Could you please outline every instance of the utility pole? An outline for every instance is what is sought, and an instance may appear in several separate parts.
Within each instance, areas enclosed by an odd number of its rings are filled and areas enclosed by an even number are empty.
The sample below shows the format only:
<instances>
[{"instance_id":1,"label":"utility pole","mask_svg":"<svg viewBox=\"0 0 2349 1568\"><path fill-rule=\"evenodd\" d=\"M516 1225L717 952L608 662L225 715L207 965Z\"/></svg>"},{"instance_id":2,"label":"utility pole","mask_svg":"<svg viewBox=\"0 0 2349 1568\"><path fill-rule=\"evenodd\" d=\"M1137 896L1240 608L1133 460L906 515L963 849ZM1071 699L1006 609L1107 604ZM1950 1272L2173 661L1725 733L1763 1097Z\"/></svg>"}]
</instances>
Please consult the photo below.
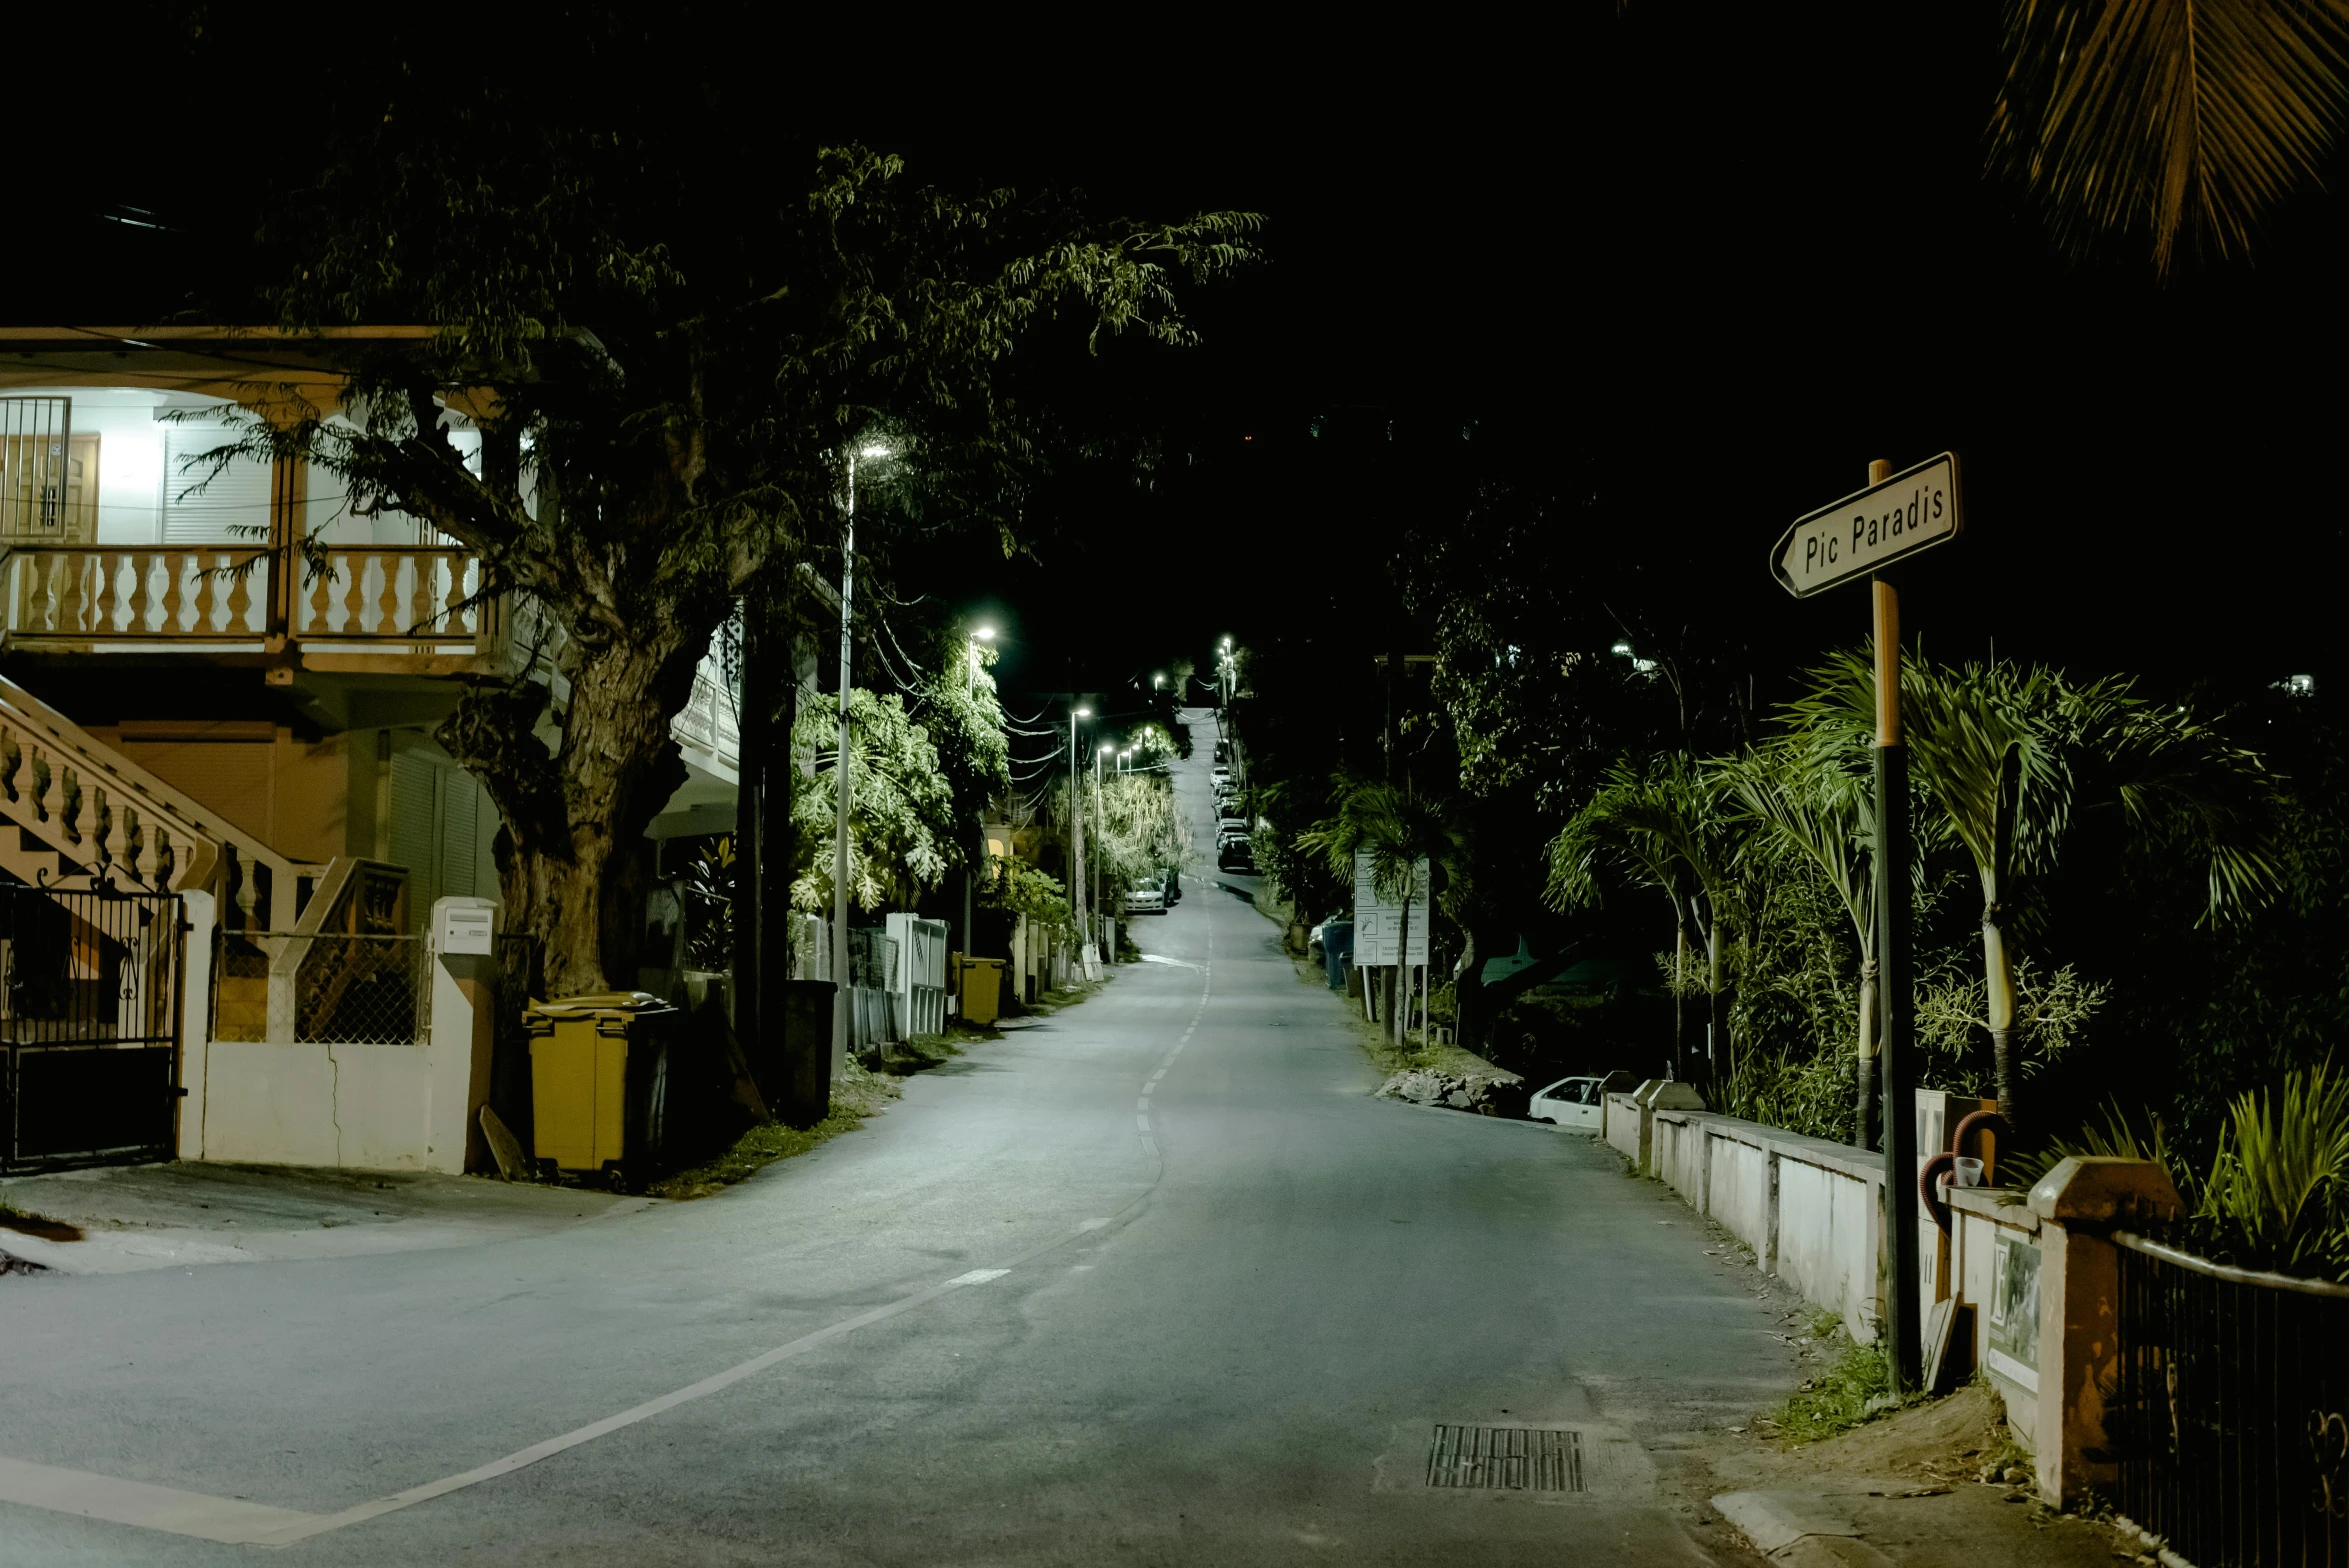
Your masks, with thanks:
<instances>
[{"instance_id":1,"label":"utility pole","mask_svg":"<svg viewBox=\"0 0 2349 1568\"><path fill-rule=\"evenodd\" d=\"M1893 1387L1912 1392L1922 1381L1919 1220L1910 875L1912 844L1907 758L1901 724L1900 614L1897 587L1888 570L1898 561L1956 538L1964 527L1957 455L1945 451L1896 475L1888 461L1872 461L1864 489L1796 519L1770 551L1770 570L1781 586L1798 599L1867 577L1871 584L1875 662L1876 726L1873 769L1877 808L1873 884L1876 917L1878 1066L1882 1093L1885 1222L1884 1321Z\"/></svg>"},{"instance_id":2,"label":"utility pole","mask_svg":"<svg viewBox=\"0 0 2349 1568\"><path fill-rule=\"evenodd\" d=\"M1106 742L1095 748L1095 787L1094 794L1096 837L1105 818L1102 801L1102 757L1111 749ZM1100 851L1094 850L1092 871L1092 908L1097 912L1102 909ZM1105 963L1109 957L1108 953L1102 953Z\"/></svg>"},{"instance_id":3,"label":"utility pole","mask_svg":"<svg viewBox=\"0 0 2349 1568\"><path fill-rule=\"evenodd\" d=\"M1081 937L1090 942L1090 925L1084 897L1085 887L1082 833L1082 796L1077 767L1077 721L1091 716L1089 707L1076 706L1071 709L1069 729L1069 785L1070 807L1069 842L1069 894Z\"/></svg>"},{"instance_id":4,"label":"utility pole","mask_svg":"<svg viewBox=\"0 0 2349 1568\"><path fill-rule=\"evenodd\" d=\"M734 950L729 993L734 1037L754 1069L764 1058L772 1041L761 1008L765 964L765 933L768 922L766 859L770 851L767 795L771 784L773 707L766 666L767 599L757 592L745 595L738 667L738 786L735 840Z\"/></svg>"},{"instance_id":5,"label":"utility pole","mask_svg":"<svg viewBox=\"0 0 2349 1568\"><path fill-rule=\"evenodd\" d=\"M835 1081L845 1072L851 1029L849 930L848 849L852 790L850 705L851 699L853 576L855 541L856 470L858 457L885 458L890 455L886 447L871 445L850 452L847 471L847 499L840 598L839 696L836 765L836 827L834 853L834 1022L830 1074Z\"/></svg>"},{"instance_id":6,"label":"utility pole","mask_svg":"<svg viewBox=\"0 0 2349 1568\"><path fill-rule=\"evenodd\" d=\"M1907 758L1900 725L1900 637L1898 592L1894 582L1881 570L1871 576L1876 670L1876 746L1874 751L1877 816L1874 873L1879 949L1879 1070L1883 1088L1885 1191L1892 1238L1891 1278L1886 1293L1888 1343L1893 1386L1902 1393L1917 1389L1922 1378L1921 1315L1917 1299L1920 1247L1915 1188L1917 1177L1909 879L1910 836ZM1870 485L1890 479L1891 463L1879 459L1869 464Z\"/></svg>"}]
</instances>

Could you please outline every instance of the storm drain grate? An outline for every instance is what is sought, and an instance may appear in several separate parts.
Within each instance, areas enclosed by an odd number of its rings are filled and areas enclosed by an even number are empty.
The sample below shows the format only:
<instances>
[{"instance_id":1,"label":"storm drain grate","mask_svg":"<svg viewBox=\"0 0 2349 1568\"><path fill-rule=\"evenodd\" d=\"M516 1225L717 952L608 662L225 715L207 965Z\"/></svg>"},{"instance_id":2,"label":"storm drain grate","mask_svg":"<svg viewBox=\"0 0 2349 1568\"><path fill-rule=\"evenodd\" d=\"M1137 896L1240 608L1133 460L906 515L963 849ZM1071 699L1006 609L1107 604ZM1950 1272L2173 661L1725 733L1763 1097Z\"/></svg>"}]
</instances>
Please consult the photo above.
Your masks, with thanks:
<instances>
[{"instance_id":1,"label":"storm drain grate","mask_svg":"<svg viewBox=\"0 0 2349 1568\"><path fill-rule=\"evenodd\" d=\"M1437 1424L1433 1430L1427 1468L1427 1485L1438 1488L1580 1492L1584 1485L1580 1435L1577 1431Z\"/></svg>"}]
</instances>

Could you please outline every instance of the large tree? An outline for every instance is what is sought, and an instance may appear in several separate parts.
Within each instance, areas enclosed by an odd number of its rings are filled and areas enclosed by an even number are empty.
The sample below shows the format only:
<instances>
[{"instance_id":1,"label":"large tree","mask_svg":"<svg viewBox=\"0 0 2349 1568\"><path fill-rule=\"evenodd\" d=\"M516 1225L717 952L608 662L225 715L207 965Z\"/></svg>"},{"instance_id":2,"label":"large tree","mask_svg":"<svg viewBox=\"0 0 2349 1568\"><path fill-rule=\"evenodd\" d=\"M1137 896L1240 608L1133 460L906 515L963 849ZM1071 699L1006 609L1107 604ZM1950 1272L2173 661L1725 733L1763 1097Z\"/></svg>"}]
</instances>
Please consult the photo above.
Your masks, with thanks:
<instances>
[{"instance_id":1,"label":"large tree","mask_svg":"<svg viewBox=\"0 0 2349 1568\"><path fill-rule=\"evenodd\" d=\"M538 674L474 682L438 738L485 783L504 823L497 850L509 926L539 938L553 991L600 990L631 944L637 841L684 776L667 731L716 628L741 596L793 600L799 562L840 570L848 452L884 445L893 457L861 500L923 527L986 528L1012 549L1022 502L1067 434L1035 361L1066 368L1124 335L1163 345L1189 342L1173 291L1248 260L1252 215L1214 212L1176 223L1090 222L1066 202L916 184L896 156L855 146L761 158L736 145L714 178L694 135L579 97L386 76L378 98L339 118L309 173L281 183L262 234L285 270L269 297L283 326L423 322L436 333L408 350L357 357L343 419L294 408L251 437L341 476L355 512L417 515L474 552ZM457 410L479 425L482 456L472 465L452 440Z\"/></svg>"}]
</instances>

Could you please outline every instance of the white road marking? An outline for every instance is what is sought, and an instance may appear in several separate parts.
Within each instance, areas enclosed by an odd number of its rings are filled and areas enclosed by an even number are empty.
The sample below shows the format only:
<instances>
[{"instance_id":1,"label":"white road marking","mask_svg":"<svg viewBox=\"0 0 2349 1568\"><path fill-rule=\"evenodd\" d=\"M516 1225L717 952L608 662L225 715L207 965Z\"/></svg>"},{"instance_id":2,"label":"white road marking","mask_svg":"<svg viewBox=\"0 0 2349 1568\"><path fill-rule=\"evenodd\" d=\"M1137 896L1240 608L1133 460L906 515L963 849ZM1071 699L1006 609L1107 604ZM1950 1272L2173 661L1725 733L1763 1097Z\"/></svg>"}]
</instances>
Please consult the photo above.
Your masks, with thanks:
<instances>
[{"instance_id":1,"label":"white road marking","mask_svg":"<svg viewBox=\"0 0 2349 1568\"><path fill-rule=\"evenodd\" d=\"M714 1394L862 1327L900 1314L962 1287L991 1281L1083 1234L1112 1224L1114 1219L1091 1219L1016 1256L1007 1267L974 1270L826 1326L688 1386L466 1471L328 1515L317 1515L0 1458L0 1500L233 1544L282 1547L496 1479L676 1407Z\"/></svg>"},{"instance_id":2,"label":"white road marking","mask_svg":"<svg viewBox=\"0 0 2349 1568\"><path fill-rule=\"evenodd\" d=\"M0 1458L0 1500L228 1544L268 1544L287 1530L323 1523L325 1517L236 1499L208 1496L140 1482Z\"/></svg>"},{"instance_id":3,"label":"white road marking","mask_svg":"<svg viewBox=\"0 0 2349 1568\"><path fill-rule=\"evenodd\" d=\"M1146 1135L1151 1131L1148 1115L1137 1115L1136 1119L1139 1130Z\"/></svg>"}]
</instances>

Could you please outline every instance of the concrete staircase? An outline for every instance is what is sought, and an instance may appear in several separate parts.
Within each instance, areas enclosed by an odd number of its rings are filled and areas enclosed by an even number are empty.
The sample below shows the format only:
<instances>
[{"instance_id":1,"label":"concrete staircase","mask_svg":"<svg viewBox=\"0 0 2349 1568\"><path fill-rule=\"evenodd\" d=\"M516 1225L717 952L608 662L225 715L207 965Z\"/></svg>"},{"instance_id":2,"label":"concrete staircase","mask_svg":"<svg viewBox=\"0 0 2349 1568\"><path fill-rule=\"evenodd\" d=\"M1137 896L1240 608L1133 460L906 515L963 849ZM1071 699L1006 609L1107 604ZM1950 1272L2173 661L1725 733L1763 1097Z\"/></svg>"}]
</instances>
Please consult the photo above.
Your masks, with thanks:
<instances>
[{"instance_id":1,"label":"concrete staircase","mask_svg":"<svg viewBox=\"0 0 2349 1568\"><path fill-rule=\"evenodd\" d=\"M219 896L222 923L250 930L292 931L326 867L291 861L208 808L94 738L15 683L0 678L0 870L31 884L62 891L107 886L126 891L211 891Z\"/></svg>"}]
</instances>

